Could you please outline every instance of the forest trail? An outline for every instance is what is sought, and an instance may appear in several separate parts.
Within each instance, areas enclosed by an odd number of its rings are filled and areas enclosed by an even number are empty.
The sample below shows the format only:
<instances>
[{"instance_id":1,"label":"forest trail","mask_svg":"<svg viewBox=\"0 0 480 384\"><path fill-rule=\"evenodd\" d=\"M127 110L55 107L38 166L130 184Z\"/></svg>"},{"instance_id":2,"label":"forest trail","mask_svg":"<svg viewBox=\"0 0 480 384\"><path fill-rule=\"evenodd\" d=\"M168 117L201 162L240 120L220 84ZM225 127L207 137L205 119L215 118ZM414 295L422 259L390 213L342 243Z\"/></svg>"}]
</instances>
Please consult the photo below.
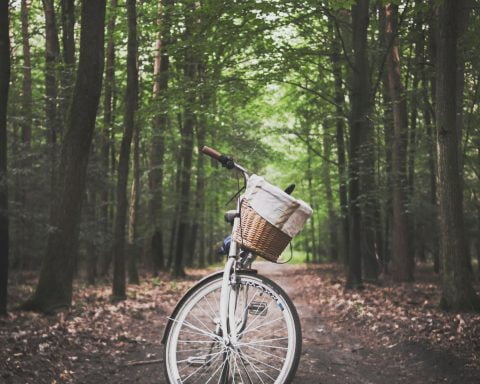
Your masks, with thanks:
<instances>
[{"instance_id":1,"label":"forest trail","mask_svg":"<svg viewBox=\"0 0 480 384\"><path fill-rule=\"evenodd\" d=\"M303 341L302 356L294 384L344 384L348 383L363 384L421 384L434 383L465 384L480 383L480 373L463 369L466 363L446 351L436 351L424 344L415 342L397 342L391 339L387 346L378 342L376 335L349 323L343 324L334 316L325 316L321 309L306 303L305 298L304 280L297 277L305 272L305 266L287 265L278 265L267 263L257 265L260 273L270 277L284 288L292 299L298 311L302 323Z\"/></svg>"},{"instance_id":2,"label":"forest trail","mask_svg":"<svg viewBox=\"0 0 480 384\"><path fill-rule=\"evenodd\" d=\"M302 265L278 265L260 261L254 267L283 287L292 299L298 311L302 323L303 347L299 368L293 384L458 384L479 384L480 374L477 368L479 355L478 331L479 315L470 314L444 314L436 309L435 298L428 301L424 297L434 297L438 289L428 281L408 285L375 287L371 285L361 293L344 293L341 267L330 264L308 266ZM13 312L9 320L0 322L0 384L49 384L54 383L107 384L167 384L163 373L163 347L160 342L167 317L178 300L191 285L213 270L189 270L189 279L176 281L166 278L146 280L139 286L129 286L129 300L115 304L108 301L111 292L109 286L99 286L77 293L74 307L68 312L45 317L33 313ZM437 341L431 343L432 334Z\"/></svg>"},{"instance_id":3,"label":"forest trail","mask_svg":"<svg viewBox=\"0 0 480 384\"><path fill-rule=\"evenodd\" d=\"M265 262L260 262L255 265L259 272L271 278L282 286L293 300L302 322L303 342L303 349L299 367L293 384L405 384L427 384L431 383L466 384L479 384L480 373L466 367L466 362L444 350L435 350L426 343L402 341L391 338L382 341L376 334L347 320L342 320L334 314L312 304L316 298L305 299L309 296L308 285L309 275L315 272L302 265L277 265ZM125 367L118 370L112 370L113 375L104 375L102 379L109 383L165 383L162 364ZM126 357L130 360L145 360L149 355L153 360L164 354L154 341L151 345L135 347ZM152 329L158 332L158 327L145 329L145 340L152 340ZM162 324L163 318L156 320L157 324ZM332 277L319 275L322 280ZM323 292L316 290L320 296ZM87 383L96 382L92 380Z\"/></svg>"}]
</instances>

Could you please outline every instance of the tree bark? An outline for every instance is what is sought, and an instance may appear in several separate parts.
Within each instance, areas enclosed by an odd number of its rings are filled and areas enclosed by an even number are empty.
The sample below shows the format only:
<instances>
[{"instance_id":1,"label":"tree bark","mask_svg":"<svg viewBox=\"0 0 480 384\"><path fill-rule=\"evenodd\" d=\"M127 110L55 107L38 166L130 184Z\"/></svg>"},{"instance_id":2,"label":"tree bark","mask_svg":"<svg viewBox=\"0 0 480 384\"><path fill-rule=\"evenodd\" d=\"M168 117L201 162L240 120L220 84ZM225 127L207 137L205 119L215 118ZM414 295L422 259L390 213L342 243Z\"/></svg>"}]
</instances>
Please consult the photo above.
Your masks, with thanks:
<instances>
[{"instance_id":1,"label":"tree bark","mask_svg":"<svg viewBox=\"0 0 480 384\"><path fill-rule=\"evenodd\" d=\"M349 191L349 261L346 288L357 289L362 287L361 223L360 190L360 164L363 132L369 129L370 101L370 78L367 51L367 32L369 21L369 0L359 0L352 8L352 17L353 27L352 31L354 59L354 67L352 81L350 128Z\"/></svg>"},{"instance_id":2,"label":"tree bark","mask_svg":"<svg viewBox=\"0 0 480 384\"><path fill-rule=\"evenodd\" d=\"M54 229L49 233L38 284L35 294L23 307L47 312L60 307L71 306L73 274L76 256L80 216L85 190L86 171L102 84L105 5L105 0L83 1L82 8L80 47L80 56L74 92L68 115L65 136L62 147L58 187L57 200L52 209L50 225Z\"/></svg>"},{"instance_id":3,"label":"tree bark","mask_svg":"<svg viewBox=\"0 0 480 384\"><path fill-rule=\"evenodd\" d=\"M135 122L135 117L138 104L138 79L137 58L138 52L137 29L136 0L127 0L128 29L127 64L127 81L125 113L125 123L119 157L116 196L117 200L116 205L116 212L114 228L113 261L113 280L112 295L114 299L121 300L126 299L125 248L125 237L127 206L127 188L129 169L129 163L132 139Z\"/></svg>"},{"instance_id":4,"label":"tree bark","mask_svg":"<svg viewBox=\"0 0 480 384\"><path fill-rule=\"evenodd\" d=\"M102 209L101 214L103 223L107 236L112 236L111 222L111 218L113 210L111 206L113 203L115 191L111 184L113 184L112 180L115 170L114 138L115 104L116 103L115 90L116 85L115 78L115 62L116 58L114 33L115 29L117 8L117 0L110 0L109 11L109 17L107 27L107 46L106 57L105 80L103 106L104 110L102 144L101 155L102 169L106 182L101 193L101 205ZM100 275L105 276L109 270L112 258L112 249L109 247L102 256L101 260Z\"/></svg>"},{"instance_id":5,"label":"tree bark","mask_svg":"<svg viewBox=\"0 0 480 384\"><path fill-rule=\"evenodd\" d=\"M344 114L344 104L345 106L344 90L342 84L342 69L340 63L340 37L336 33L332 48L333 49L332 60L332 69L334 78L335 88L336 120L336 137L337 155L339 182L340 220L340 238L338 242L338 249L344 265L347 265L348 259L348 240L349 236L348 225L348 208L347 181L348 177L346 167L345 125Z\"/></svg>"},{"instance_id":6,"label":"tree bark","mask_svg":"<svg viewBox=\"0 0 480 384\"><path fill-rule=\"evenodd\" d=\"M312 255L312 262L319 261L320 256L319 251L317 246L315 226L315 217L313 214L310 220L310 235L312 243L312 247L311 251ZM314 196L312 182L313 175L312 174L311 157L312 155L310 150L310 146L307 146L307 178L309 198L312 205L314 205ZM307 136L308 138L308 133Z\"/></svg>"},{"instance_id":7,"label":"tree bark","mask_svg":"<svg viewBox=\"0 0 480 384\"><path fill-rule=\"evenodd\" d=\"M407 190L408 186L407 171L407 152L408 118L406 101L403 86L401 82L401 75L400 58L397 39L398 6L389 3L385 6L386 18L386 36L390 49L388 53L386 62L389 92L392 103L394 129L393 136L392 159L393 193L392 264L392 270L393 278L397 281L413 281L414 261L409 239L408 205Z\"/></svg>"},{"instance_id":8,"label":"tree bark","mask_svg":"<svg viewBox=\"0 0 480 384\"><path fill-rule=\"evenodd\" d=\"M7 315L8 281L9 257L9 227L8 204L7 162L7 113L8 97L10 77L10 47L9 24L9 0L0 0L0 315Z\"/></svg>"},{"instance_id":9,"label":"tree bark","mask_svg":"<svg viewBox=\"0 0 480 384\"><path fill-rule=\"evenodd\" d=\"M129 282L133 284L139 284L139 277L137 267L138 258L140 253L137 238L137 226L140 203L140 187L141 189L140 180L140 150L139 146L140 142L140 125L135 123L133 135L133 174L130 199L128 234L128 270Z\"/></svg>"},{"instance_id":10,"label":"tree bark","mask_svg":"<svg viewBox=\"0 0 480 384\"><path fill-rule=\"evenodd\" d=\"M30 158L32 127L32 71L30 41L29 22L30 3L26 0L21 0L21 20L22 42L23 64L22 92L21 111L22 115L20 140L21 142L21 151L22 155L19 165L22 170L28 170L30 166ZM17 227L18 252L16 252L15 263L19 268L26 269L31 268L31 254L28 246L29 242L29 237L32 233L32 226L28 214L21 214L19 229ZM29 201L30 191L27 178L20 176L18 178L18 202L24 213L28 212L30 208Z\"/></svg>"},{"instance_id":11,"label":"tree bark","mask_svg":"<svg viewBox=\"0 0 480 384\"><path fill-rule=\"evenodd\" d=\"M45 98L46 102L45 106L46 118L49 158L49 169L51 184L51 193L55 193L57 180L57 154L58 138L61 133L61 125L59 112L57 106L58 99L57 72L56 67L60 60L60 52L56 19L54 4L54 0L43 0L43 5L45 16L46 39L45 58L46 62L45 67Z\"/></svg>"},{"instance_id":12,"label":"tree bark","mask_svg":"<svg viewBox=\"0 0 480 384\"><path fill-rule=\"evenodd\" d=\"M68 105L72 94L74 82L75 56L75 35L74 31L75 25L75 0L61 0L61 16L62 32L63 64L62 85L60 107L61 105L61 113L66 116L68 109Z\"/></svg>"},{"instance_id":13,"label":"tree bark","mask_svg":"<svg viewBox=\"0 0 480 384\"><path fill-rule=\"evenodd\" d=\"M153 92L156 100L159 105L159 112L155 118L154 123L150 159L149 186L151 196L150 205L150 216L153 228L151 247L151 258L153 262L154 275L165 268L163 217L163 184L164 172L165 138L164 134L167 128L168 120L168 100L167 96L169 77L169 57L167 49L170 43L170 16L172 4L170 0L161 0L159 3L159 11L158 22L160 31L156 43L156 54L154 68L154 75L155 79Z\"/></svg>"},{"instance_id":14,"label":"tree bark","mask_svg":"<svg viewBox=\"0 0 480 384\"><path fill-rule=\"evenodd\" d=\"M338 252L337 221L334 209L333 193L332 191L330 171L330 165L328 161L324 161L322 165L323 171L322 169L323 182L325 189L325 196L327 205L328 219L329 245L329 256L332 261L337 261L338 257ZM325 124L324 123L323 142L323 155L325 159L329 160L331 156L331 141L330 136Z\"/></svg>"},{"instance_id":15,"label":"tree bark","mask_svg":"<svg viewBox=\"0 0 480 384\"><path fill-rule=\"evenodd\" d=\"M462 182L459 173L459 161L456 99L451 95L456 95L457 87L456 75L457 67L457 47L458 39L457 22L460 10L456 1L446 0L439 5L437 20L437 41L438 47L436 61L436 111L438 163L438 179L437 183L439 200L440 232L440 244L443 266L443 285L441 306L448 309L459 310L480 310L480 301L472 286L469 271L465 262L466 245L465 240L463 210Z\"/></svg>"},{"instance_id":16,"label":"tree bark","mask_svg":"<svg viewBox=\"0 0 480 384\"><path fill-rule=\"evenodd\" d=\"M417 231L421 234L422 228L418 223L417 217L414 212L415 198L415 163L417 147L417 128L419 97L419 87L421 71L420 65L424 56L424 41L425 37L422 28L422 17L416 16L414 20L417 26L415 30L415 38L414 61L412 70L413 74L412 87L412 92L409 104L410 106L410 127L408 137L408 189L409 203L410 207L409 211L412 212L409 216L411 220L409 227L409 237L411 245L410 248L415 259L416 255L420 261L425 261L424 242L423 236L417 236Z\"/></svg>"},{"instance_id":17,"label":"tree bark","mask_svg":"<svg viewBox=\"0 0 480 384\"><path fill-rule=\"evenodd\" d=\"M190 219L189 215L190 199L190 191L193 151L193 131L195 120L194 110L195 100L195 93L197 65L192 46L186 48L184 60L184 66L185 92L184 119L181 138L181 158L182 160L180 178L179 213L179 225L176 240L175 263L173 272L175 276L185 276L183 265L186 237L189 226ZM185 38L188 39L192 34L192 15L194 11L194 7L188 7L186 17L186 25Z\"/></svg>"}]
</instances>

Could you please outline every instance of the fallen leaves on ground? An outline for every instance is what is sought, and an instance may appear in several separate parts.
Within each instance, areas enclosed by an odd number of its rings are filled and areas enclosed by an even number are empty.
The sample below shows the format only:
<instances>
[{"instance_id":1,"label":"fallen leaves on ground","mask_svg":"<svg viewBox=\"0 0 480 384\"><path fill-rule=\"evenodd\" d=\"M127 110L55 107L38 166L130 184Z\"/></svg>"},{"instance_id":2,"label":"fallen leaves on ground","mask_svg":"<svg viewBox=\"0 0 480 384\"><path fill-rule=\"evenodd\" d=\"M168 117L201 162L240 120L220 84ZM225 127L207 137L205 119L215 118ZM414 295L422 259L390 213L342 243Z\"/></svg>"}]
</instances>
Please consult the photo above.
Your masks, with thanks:
<instances>
[{"instance_id":1,"label":"fallen leaves on ground","mask_svg":"<svg viewBox=\"0 0 480 384\"><path fill-rule=\"evenodd\" d=\"M417 272L417 281L413 283L395 283L385 277L377 284L365 284L365 289L358 291L349 291L344 289L345 283L341 266L329 264L310 267L303 275L298 283L304 290L302 295L310 306L316 309L320 316L327 317L340 327L356 326L376 336L373 341L392 348L401 341L419 341L451 351L460 357L466 358L471 366L480 368L480 314L470 313L451 313L443 311L439 308L441 291L437 279L431 270L425 266L419 268Z\"/></svg>"}]
</instances>

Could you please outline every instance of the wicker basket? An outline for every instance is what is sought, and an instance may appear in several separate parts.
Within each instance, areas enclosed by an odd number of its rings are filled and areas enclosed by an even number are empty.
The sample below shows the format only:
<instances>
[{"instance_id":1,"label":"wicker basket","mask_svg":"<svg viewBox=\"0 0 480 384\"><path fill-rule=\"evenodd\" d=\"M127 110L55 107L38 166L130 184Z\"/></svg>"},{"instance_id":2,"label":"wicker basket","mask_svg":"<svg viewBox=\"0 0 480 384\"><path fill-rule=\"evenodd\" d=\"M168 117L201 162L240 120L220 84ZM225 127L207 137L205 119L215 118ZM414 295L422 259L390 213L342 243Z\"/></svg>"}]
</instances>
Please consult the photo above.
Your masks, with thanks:
<instances>
[{"instance_id":1,"label":"wicker basket","mask_svg":"<svg viewBox=\"0 0 480 384\"><path fill-rule=\"evenodd\" d=\"M252 209L248 203L244 200L241 205L241 216L240 225L237 226L233 236L234 240L245 248L250 250L256 254L272 262L276 262L283 251L291 240L291 237L284 233L279 229L272 225Z\"/></svg>"}]
</instances>

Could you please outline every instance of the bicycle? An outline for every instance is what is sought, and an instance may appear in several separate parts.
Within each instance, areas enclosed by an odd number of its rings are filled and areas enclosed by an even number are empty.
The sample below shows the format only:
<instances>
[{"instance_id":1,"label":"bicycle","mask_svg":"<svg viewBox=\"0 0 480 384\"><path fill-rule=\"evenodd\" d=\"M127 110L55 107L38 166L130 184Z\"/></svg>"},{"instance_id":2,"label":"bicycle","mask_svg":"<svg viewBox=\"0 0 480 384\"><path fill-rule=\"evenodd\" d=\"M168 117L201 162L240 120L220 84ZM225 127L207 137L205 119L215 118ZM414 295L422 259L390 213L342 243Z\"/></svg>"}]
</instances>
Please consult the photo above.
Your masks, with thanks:
<instances>
[{"instance_id":1,"label":"bicycle","mask_svg":"<svg viewBox=\"0 0 480 384\"><path fill-rule=\"evenodd\" d=\"M211 274L200 281L183 296L169 318L163 335L165 375L171 384L209 383L226 384L244 383L249 384L264 384L268 383L283 384L291 382L296 372L300 358L302 341L300 321L296 310L291 300L282 288L271 280L259 274L251 267L257 254L243 244L243 238L238 242L238 230L241 226L242 195L237 198L236 210L227 212L225 217L232 225L232 238L224 270ZM243 176L245 189L251 176L245 169L230 158L208 147L203 147L202 152L218 161L226 168L240 172ZM237 230L237 237L233 236Z\"/></svg>"}]
</instances>

